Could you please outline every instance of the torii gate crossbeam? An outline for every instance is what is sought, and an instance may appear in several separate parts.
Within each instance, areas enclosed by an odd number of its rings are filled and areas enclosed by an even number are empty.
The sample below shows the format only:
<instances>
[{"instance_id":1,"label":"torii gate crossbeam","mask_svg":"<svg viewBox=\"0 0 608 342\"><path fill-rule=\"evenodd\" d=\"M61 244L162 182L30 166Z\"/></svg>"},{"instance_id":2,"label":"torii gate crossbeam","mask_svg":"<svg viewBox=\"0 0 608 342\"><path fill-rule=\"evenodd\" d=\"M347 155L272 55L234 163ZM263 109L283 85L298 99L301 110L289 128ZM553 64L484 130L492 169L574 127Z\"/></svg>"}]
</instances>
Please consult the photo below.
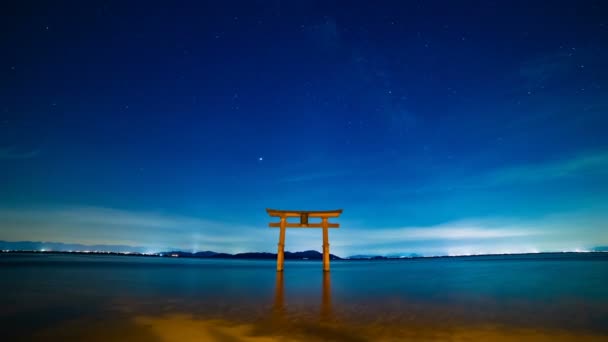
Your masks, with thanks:
<instances>
[{"instance_id":1,"label":"torii gate crossbeam","mask_svg":"<svg viewBox=\"0 0 608 342\"><path fill-rule=\"evenodd\" d=\"M324 211L300 211L284 210L266 209L267 213L272 217L279 217L281 222L275 222L269 223L269 227L274 228L280 228L277 258L277 271L283 271L284 265L284 254L285 232L286 228L323 228L323 271L330 271L330 263L329 240L328 228L339 228L339 223L329 223L328 219L332 217L339 217L343 209ZM290 217L300 217L300 223L291 223L286 220ZM321 223L309 223L308 219L311 217L316 218L321 218Z\"/></svg>"}]
</instances>

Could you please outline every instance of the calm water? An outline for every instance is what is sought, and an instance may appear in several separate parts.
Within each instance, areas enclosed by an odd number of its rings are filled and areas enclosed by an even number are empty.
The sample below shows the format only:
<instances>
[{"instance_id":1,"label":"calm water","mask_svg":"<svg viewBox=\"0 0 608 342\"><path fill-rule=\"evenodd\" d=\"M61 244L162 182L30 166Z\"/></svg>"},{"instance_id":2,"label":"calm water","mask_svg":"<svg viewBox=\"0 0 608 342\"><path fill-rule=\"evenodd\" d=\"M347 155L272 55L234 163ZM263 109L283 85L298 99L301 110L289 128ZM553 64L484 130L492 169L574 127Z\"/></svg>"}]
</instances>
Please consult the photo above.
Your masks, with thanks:
<instances>
[{"instance_id":1,"label":"calm water","mask_svg":"<svg viewBox=\"0 0 608 342\"><path fill-rule=\"evenodd\" d=\"M332 272L324 275L320 262L286 262L284 274L278 276L273 261L198 260L194 259L70 255L15 255L1 254L0 259L0 303L3 334L11 339L100 340L217 340L224 341L323 340L350 341L395 340L591 340L608 340L608 254L531 257L486 257L389 261L352 261L332 262Z\"/></svg>"}]
</instances>

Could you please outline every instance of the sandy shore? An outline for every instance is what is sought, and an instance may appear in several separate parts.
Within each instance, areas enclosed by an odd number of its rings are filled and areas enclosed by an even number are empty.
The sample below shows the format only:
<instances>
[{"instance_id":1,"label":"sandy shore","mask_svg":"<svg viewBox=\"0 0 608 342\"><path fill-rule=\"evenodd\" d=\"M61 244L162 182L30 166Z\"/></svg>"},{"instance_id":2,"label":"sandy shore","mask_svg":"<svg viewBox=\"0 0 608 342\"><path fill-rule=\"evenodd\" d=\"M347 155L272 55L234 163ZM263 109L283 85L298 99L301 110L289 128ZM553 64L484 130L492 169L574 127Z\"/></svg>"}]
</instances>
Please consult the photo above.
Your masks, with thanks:
<instances>
[{"instance_id":1,"label":"sandy shore","mask_svg":"<svg viewBox=\"0 0 608 342\"><path fill-rule=\"evenodd\" d=\"M367 324L348 324L335 322L287 321L272 320L257 322L230 321L223 319L204 318L182 313L155 315L138 315L117 320L99 321L89 321L76 320L52 327L36 335L36 339L57 340L76 340L99 341L115 340L142 341L224 341L235 342L311 341L488 341L607 341L608 336L581 332L553 330L541 330L503 326L482 325L450 326L391 325L371 322Z\"/></svg>"}]
</instances>

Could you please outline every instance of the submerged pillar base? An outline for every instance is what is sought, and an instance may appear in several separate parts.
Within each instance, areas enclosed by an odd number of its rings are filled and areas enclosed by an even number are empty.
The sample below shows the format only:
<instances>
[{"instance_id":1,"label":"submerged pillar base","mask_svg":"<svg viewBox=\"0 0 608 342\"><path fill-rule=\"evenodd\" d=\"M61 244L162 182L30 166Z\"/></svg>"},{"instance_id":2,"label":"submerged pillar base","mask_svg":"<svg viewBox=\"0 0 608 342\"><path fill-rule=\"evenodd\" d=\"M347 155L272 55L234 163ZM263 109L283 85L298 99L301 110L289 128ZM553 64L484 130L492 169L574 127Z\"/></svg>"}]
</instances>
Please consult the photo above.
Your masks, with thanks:
<instances>
[{"instance_id":1,"label":"submerged pillar base","mask_svg":"<svg viewBox=\"0 0 608 342\"><path fill-rule=\"evenodd\" d=\"M329 244L323 246L323 271L325 272L329 272L330 270L330 251Z\"/></svg>"}]
</instances>

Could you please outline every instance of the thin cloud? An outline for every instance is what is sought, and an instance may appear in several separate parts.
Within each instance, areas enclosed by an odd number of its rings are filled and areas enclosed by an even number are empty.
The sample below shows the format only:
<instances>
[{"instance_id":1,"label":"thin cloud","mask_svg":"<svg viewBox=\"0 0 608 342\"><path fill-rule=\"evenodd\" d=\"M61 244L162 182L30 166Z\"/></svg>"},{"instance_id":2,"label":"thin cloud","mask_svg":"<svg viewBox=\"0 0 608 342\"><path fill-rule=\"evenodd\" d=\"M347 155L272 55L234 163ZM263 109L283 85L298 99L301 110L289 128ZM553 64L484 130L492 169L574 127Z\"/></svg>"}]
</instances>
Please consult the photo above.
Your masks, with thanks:
<instances>
[{"instance_id":1,"label":"thin cloud","mask_svg":"<svg viewBox=\"0 0 608 342\"><path fill-rule=\"evenodd\" d=\"M538 164L530 164L496 171L489 175L487 182L491 185L497 185L518 183L525 182L538 182L559 179L572 176L585 175L583 174L594 173L608 175L608 152L602 152L591 154L580 155L573 158Z\"/></svg>"},{"instance_id":2,"label":"thin cloud","mask_svg":"<svg viewBox=\"0 0 608 342\"><path fill-rule=\"evenodd\" d=\"M408 189L408 192L421 193L483 189L504 186L508 186L541 183L563 179L570 177L577 177L593 175L598 176L608 176L608 151L600 151L593 153L581 154L570 158L545 162L524 164L522 165L491 170L471 178L449 179L442 179L439 181L430 181L426 184L412 191Z\"/></svg>"},{"instance_id":3,"label":"thin cloud","mask_svg":"<svg viewBox=\"0 0 608 342\"><path fill-rule=\"evenodd\" d=\"M432 226L410 227L388 228L366 230L360 234L366 234L366 238L362 240L366 243L380 242L409 241L449 240L492 239L519 237L524 237L543 234L543 232L529 227L529 225L509 221L502 219L487 219L483 220L467 220L455 221Z\"/></svg>"},{"instance_id":4,"label":"thin cloud","mask_svg":"<svg viewBox=\"0 0 608 342\"><path fill-rule=\"evenodd\" d=\"M510 219L499 217L453 221L443 223L438 225L388 228L351 229L343 234L334 234L332 249L341 255L376 253L381 254L415 253L425 255L458 255L473 254L587 250L608 243L608 231L605 223L608 219L605 208L596 208L581 212L573 212L526 219Z\"/></svg>"},{"instance_id":5,"label":"thin cloud","mask_svg":"<svg viewBox=\"0 0 608 342\"><path fill-rule=\"evenodd\" d=\"M336 177L342 176L351 172L343 169L339 171L333 171L325 172L311 173L295 175L283 178L278 180L279 183L287 183L302 182L311 181Z\"/></svg>"},{"instance_id":6,"label":"thin cloud","mask_svg":"<svg viewBox=\"0 0 608 342\"><path fill-rule=\"evenodd\" d=\"M0 159L29 159L34 158L38 156L41 150L36 149L34 150L20 151L14 147L2 147L0 150Z\"/></svg>"},{"instance_id":7,"label":"thin cloud","mask_svg":"<svg viewBox=\"0 0 608 342\"><path fill-rule=\"evenodd\" d=\"M570 50L571 51L561 51L557 53L549 54L533 60L526 61L520 68L519 75L525 82L525 88L529 90L534 90L543 85L552 79L562 77L574 68L574 63L571 57L574 51Z\"/></svg>"},{"instance_id":8,"label":"thin cloud","mask_svg":"<svg viewBox=\"0 0 608 342\"><path fill-rule=\"evenodd\" d=\"M13 241L51 241L92 245L126 245L142 247L151 252L161 252L173 247L191 251L211 250L232 253L250 251L275 252L278 233L277 229L269 229L265 223L258 225L244 225L195 217L97 207L33 208L29 209L0 209L0 240ZM342 221L342 228L330 230L331 252L337 255L414 253L424 255L443 255L583 250L608 244L608 217L606 208L591 208L587 211L525 219L513 219L501 217L477 218L446 222L439 225L395 227L357 227ZM320 250L322 232L318 229L292 229L286 238L286 249L293 251L314 249Z\"/></svg>"},{"instance_id":9,"label":"thin cloud","mask_svg":"<svg viewBox=\"0 0 608 342\"><path fill-rule=\"evenodd\" d=\"M53 241L73 243L145 246L160 251L170 247L177 247L187 250L216 250L228 252L239 252L255 250L264 247L265 241L269 246L273 245L272 232L262 227L242 225L186 216L169 215L160 213L132 211L99 207L67 207L63 208L19 209L0 209L0 239L11 241L29 240L34 241Z\"/></svg>"}]
</instances>

